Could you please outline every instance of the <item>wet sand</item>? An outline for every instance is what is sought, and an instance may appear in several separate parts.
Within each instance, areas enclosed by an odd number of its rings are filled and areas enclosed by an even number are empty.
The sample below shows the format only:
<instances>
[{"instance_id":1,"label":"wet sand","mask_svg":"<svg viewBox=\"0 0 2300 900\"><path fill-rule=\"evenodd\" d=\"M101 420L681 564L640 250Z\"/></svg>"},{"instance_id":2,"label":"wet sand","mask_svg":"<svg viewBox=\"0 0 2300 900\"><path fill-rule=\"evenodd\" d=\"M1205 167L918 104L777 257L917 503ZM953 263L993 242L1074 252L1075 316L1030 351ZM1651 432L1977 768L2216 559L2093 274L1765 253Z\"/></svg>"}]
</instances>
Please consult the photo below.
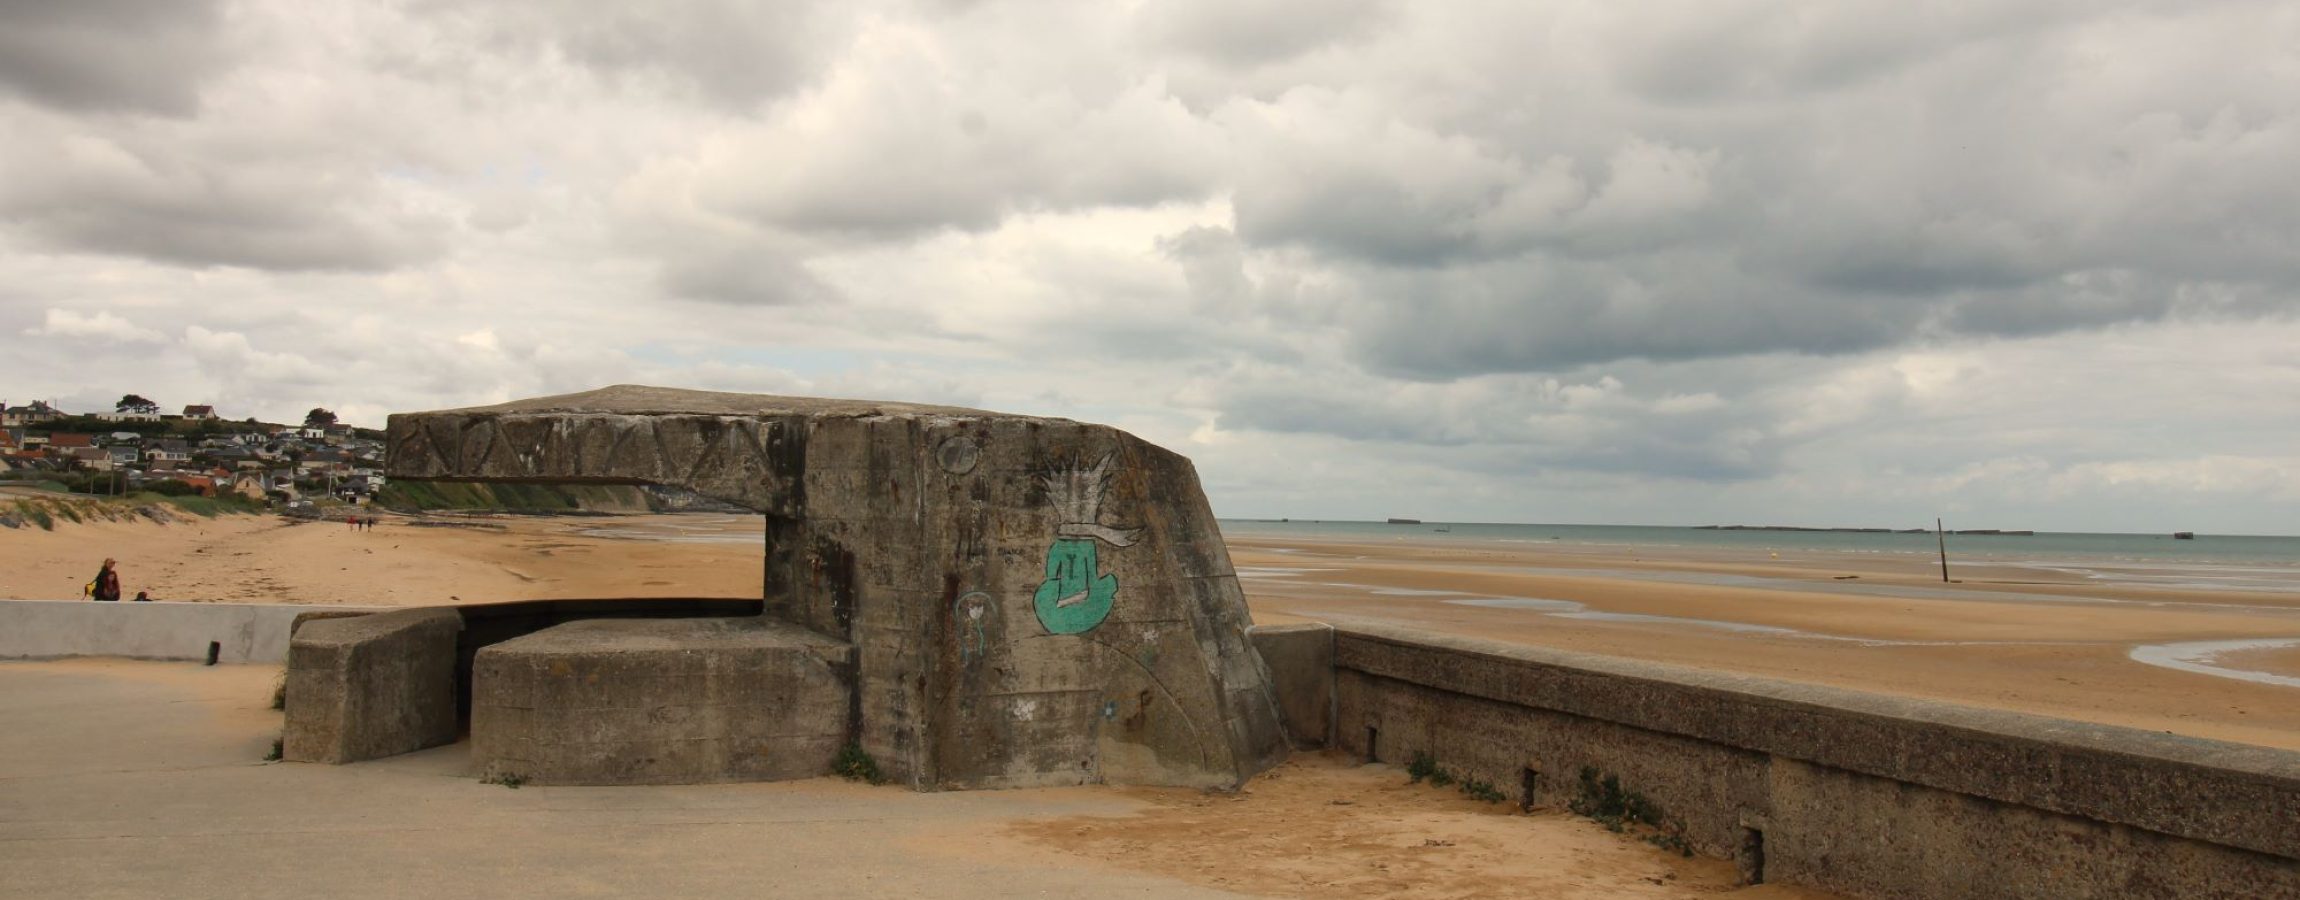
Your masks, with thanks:
<instances>
[{"instance_id":1,"label":"wet sand","mask_svg":"<svg viewBox=\"0 0 2300 900\"><path fill-rule=\"evenodd\" d=\"M2072 572L1959 564L1949 585L1926 559L1785 551L1778 557L1718 551L1471 542L1384 543L1256 537L1229 541L1256 621L1373 622L2300 750L2300 686L2241 677L2300 678L2300 644L2211 654L2202 670L2150 665L2133 657L2196 642L2300 639L2300 594L2098 584ZM114 523L0 531L0 598L73 599L105 555L120 557L124 589L165 600L400 605L569 597L757 597L759 570L755 517L679 517L443 519L460 527L419 527L404 517L387 516L375 530L355 531L338 522L293 524L274 517L231 517L174 524Z\"/></svg>"},{"instance_id":2,"label":"wet sand","mask_svg":"<svg viewBox=\"0 0 2300 900\"><path fill-rule=\"evenodd\" d=\"M2132 658L2135 649L2186 642L2300 638L2300 593L2237 592L2100 584L2067 572L2002 565L1958 565L1947 585L1929 560L1813 552L1754 555L1729 551L1483 543L1391 543L1256 537L1229 542L1258 622L1311 620L1395 624L1479 637L2300 750L2300 687L2150 665ZM2279 677L2300 677L2300 653L2286 647L2219 654L2213 666Z\"/></svg>"}]
</instances>

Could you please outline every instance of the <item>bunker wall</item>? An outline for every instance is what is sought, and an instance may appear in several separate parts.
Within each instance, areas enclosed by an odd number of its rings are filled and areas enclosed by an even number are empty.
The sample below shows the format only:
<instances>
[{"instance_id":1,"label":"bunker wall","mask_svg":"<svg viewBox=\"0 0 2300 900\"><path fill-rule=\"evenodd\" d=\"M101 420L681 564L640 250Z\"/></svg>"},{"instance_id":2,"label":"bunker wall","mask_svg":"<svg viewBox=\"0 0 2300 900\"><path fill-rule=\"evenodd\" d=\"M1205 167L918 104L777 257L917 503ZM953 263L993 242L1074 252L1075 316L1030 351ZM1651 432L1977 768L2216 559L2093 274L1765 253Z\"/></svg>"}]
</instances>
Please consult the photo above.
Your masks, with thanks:
<instances>
[{"instance_id":1,"label":"bunker wall","mask_svg":"<svg viewBox=\"0 0 2300 900\"><path fill-rule=\"evenodd\" d=\"M766 529L761 591L766 614L854 646L850 732L889 776L920 789L1006 787L1104 782L1232 787L1282 758L1287 746L1266 673L1247 642L1244 598L1189 460L1106 426L958 409L618 387L478 409L392 415L387 470L401 479L651 483L687 489L763 513Z\"/></svg>"},{"instance_id":2,"label":"bunker wall","mask_svg":"<svg viewBox=\"0 0 2300 900\"><path fill-rule=\"evenodd\" d=\"M1306 749L1325 747L1333 740L1333 712L1335 688L1334 628L1321 623L1293 625L1255 625L1248 633L1255 650L1268 668L1287 735L1294 747Z\"/></svg>"},{"instance_id":3,"label":"bunker wall","mask_svg":"<svg viewBox=\"0 0 2300 900\"><path fill-rule=\"evenodd\" d=\"M355 762L452 743L457 735L455 666L457 636L463 620L453 609L425 608L302 622L290 644L285 690L286 715L282 751L287 760L333 763Z\"/></svg>"},{"instance_id":4,"label":"bunker wall","mask_svg":"<svg viewBox=\"0 0 2300 900\"><path fill-rule=\"evenodd\" d=\"M789 625L754 617L741 619L587 620L563 624L491 646L477 653L472 718L473 761L483 777L553 784L679 784L807 778L826 774L847 738L849 648Z\"/></svg>"}]
</instances>

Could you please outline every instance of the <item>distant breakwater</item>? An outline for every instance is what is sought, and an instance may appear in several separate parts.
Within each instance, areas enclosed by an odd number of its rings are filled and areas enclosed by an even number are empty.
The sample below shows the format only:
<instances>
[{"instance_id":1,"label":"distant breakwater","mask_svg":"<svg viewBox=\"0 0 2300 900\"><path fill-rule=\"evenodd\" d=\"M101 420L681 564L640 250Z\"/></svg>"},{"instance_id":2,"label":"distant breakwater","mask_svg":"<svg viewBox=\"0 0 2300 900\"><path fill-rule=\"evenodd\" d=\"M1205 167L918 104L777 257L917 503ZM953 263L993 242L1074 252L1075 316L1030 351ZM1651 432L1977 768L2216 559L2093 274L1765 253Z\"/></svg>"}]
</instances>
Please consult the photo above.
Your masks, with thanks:
<instances>
[{"instance_id":1,"label":"distant breakwater","mask_svg":"<svg viewBox=\"0 0 2300 900\"><path fill-rule=\"evenodd\" d=\"M1694 530L1715 531L1756 531L1893 534L1932 534L1936 529L1920 528L1897 529L1856 527L1814 527L1767 525L1705 525L1694 526ZM1946 530L1947 534L1974 536L2035 536L2034 530L1972 529Z\"/></svg>"}]
</instances>

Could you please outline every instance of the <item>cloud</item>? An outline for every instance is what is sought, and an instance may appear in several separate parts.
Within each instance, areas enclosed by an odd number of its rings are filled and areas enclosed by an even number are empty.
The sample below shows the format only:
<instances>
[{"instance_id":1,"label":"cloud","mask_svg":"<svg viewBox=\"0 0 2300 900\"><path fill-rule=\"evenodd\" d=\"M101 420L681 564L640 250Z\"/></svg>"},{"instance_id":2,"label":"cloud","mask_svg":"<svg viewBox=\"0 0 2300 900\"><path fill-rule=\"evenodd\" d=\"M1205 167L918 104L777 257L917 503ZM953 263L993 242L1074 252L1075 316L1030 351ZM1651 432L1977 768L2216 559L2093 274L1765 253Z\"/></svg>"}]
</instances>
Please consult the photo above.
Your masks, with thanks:
<instances>
[{"instance_id":1,"label":"cloud","mask_svg":"<svg viewBox=\"0 0 2300 900\"><path fill-rule=\"evenodd\" d=\"M72 0L66 3L37 0L0 0L0 88L37 103L67 110L140 112L182 116L198 110L202 83L229 63L221 4L212 0L183 0L156 4L122 0Z\"/></svg>"},{"instance_id":2,"label":"cloud","mask_svg":"<svg viewBox=\"0 0 2300 900\"><path fill-rule=\"evenodd\" d=\"M762 123L713 136L688 158L657 165L684 178L679 191L700 207L756 226L831 239L906 241L943 229L985 231L1011 215L1110 206L1141 206L1200 198L1214 190L1219 137L1148 80L1103 87L982 81L980 50L944 46L932 35L895 27L871 33L821 88L790 102Z\"/></svg>"},{"instance_id":3,"label":"cloud","mask_svg":"<svg viewBox=\"0 0 2300 900\"><path fill-rule=\"evenodd\" d=\"M2189 459L2167 460L2144 459L2090 462L2073 466L2052 476L2050 487L2054 492L2080 495L2102 490L2128 489L2180 498L2191 498L2197 495L2273 499L2288 502L2300 499L2300 456L2248 457L2213 455Z\"/></svg>"},{"instance_id":4,"label":"cloud","mask_svg":"<svg viewBox=\"0 0 2300 900\"><path fill-rule=\"evenodd\" d=\"M1144 5L1136 14L1139 27L1150 42L1228 67L1250 67L1284 61L1321 48L1365 37L1380 29L1390 17L1388 0L1182 0Z\"/></svg>"},{"instance_id":5,"label":"cloud","mask_svg":"<svg viewBox=\"0 0 2300 900\"><path fill-rule=\"evenodd\" d=\"M107 136L42 121L53 128L28 127L0 151L0 167L11 173L0 185L0 206L13 228L51 249L142 257L191 266L227 265L280 270L333 269L381 270L438 255L441 218L387 181L336 162L284 156L269 148L246 148L220 134L179 135L178 127L124 128Z\"/></svg>"},{"instance_id":6,"label":"cloud","mask_svg":"<svg viewBox=\"0 0 2300 900\"><path fill-rule=\"evenodd\" d=\"M1230 96L1216 114L1239 146L1235 227L1249 263L1309 250L1339 287L1335 310L1371 366L1423 379L1503 372L1557 372L1596 361L1702 359L1772 353L1851 354L1949 335L2039 335L2179 316L2288 316L2300 311L2300 267L2272 247L2300 242L2300 187L2270 174L2269 158L2300 153L2300 108L2257 89L2259 78L2222 78L2199 48L2234 41L2237 58L2292 70L2289 20L2250 33L2228 7L2103 11L2057 3L1919 14L1880 8L1818 11L1785 4L1694 5L1664 23L1551 10L1505 28L1459 31L1471 19L1422 14L1360 62L1371 66L1412 48L1423 54L1385 79L1352 79L1310 67L1292 74L1334 80ZM1441 39L1458 42L1444 58L1514 91L1433 96L1421 81ZM1596 43L1504 58L1499 41L1566 29ZM2111 88L2095 77L2105 53L2130 62ZM1780 48L1797 60L1769 70Z\"/></svg>"},{"instance_id":7,"label":"cloud","mask_svg":"<svg viewBox=\"0 0 2300 900\"><path fill-rule=\"evenodd\" d=\"M281 382L327 380L327 368L300 354L258 350L243 333L214 331L200 326L190 326L185 331L182 343L204 372L228 384L239 381Z\"/></svg>"},{"instance_id":8,"label":"cloud","mask_svg":"<svg viewBox=\"0 0 2300 900\"><path fill-rule=\"evenodd\" d=\"M56 338L81 338L136 343L151 343L165 340L165 336L154 330L138 327L128 320L108 311L100 310L91 315L85 315L71 310L48 308L42 325L25 329L23 333L30 336Z\"/></svg>"},{"instance_id":9,"label":"cloud","mask_svg":"<svg viewBox=\"0 0 2300 900\"><path fill-rule=\"evenodd\" d=\"M1225 430L1324 435L1437 449L1456 465L1477 470L1524 475L1551 470L1608 473L1666 473L1677 479L1732 481L1777 474L1785 446L1777 424L1781 411L1768 405L1735 405L1711 393L1691 393L1635 387L1609 375L1574 381L1524 376L1500 376L1400 388L1370 379L1314 379L1268 371L1244 378L1232 371L1200 385L1196 402L1220 410L1216 425Z\"/></svg>"},{"instance_id":10,"label":"cloud","mask_svg":"<svg viewBox=\"0 0 2300 900\"><path fill-rule=\"evenodd\" d=\"M0 3L0 274L0 338L17 392L96 406L155 387L244 416L452 407L627 381L956 403L1119 423L1192 454L1225 513L1672 521L1912 522L1942 511L2012 527L2100 527L2196 512L2195 529L2286 530L2272 484L2289 463L2300 338L2300 100L2300 18L2234 2L1674 2L1634 11L1597 4L1182 2L1121 6L989 0L458 4L380 0L23 4Z\"/></svg>"},{"instance_id":11,"label":"cloud","mask_svg":"<svg viewBox=\"0 0 2300 900\"><path fill-rule=\"evenodd\" d=\"M820 302L836 298L836 292L794 259L771 251L772 241L761 237L746 241L737 236L714 245L687 244L667 250L662 266L660 283L669 293L681 297L735 305L782 306Z\"/></svg>"},{"instance_id":12,"label":"cloud","mask_svg":"<svg viewBox=\"0 0 2300 900\"><path fill-rule=\"evenodd\" d=\"M1635 11L1613 10L1592 25L1613 53L1613 73L1641 96L1683 106L1796 98L1870 84L1942 57L2035 42L2039 33L2090 16L2112 15L2115 7L2141 7L2146 3L2080 3L2051 0L2021 3L1950 3L1921 8L1880 0L1852 0L1824 5L1783 2L1706 3L1677 1Z\"/></svg>"},{"instance_id":13,"label":"cloud","mask_svg":"<svg viewBox=\"0 0 2300 900\"><path fill-rule=\"evenodd\" d=\"M478 5L423 0L425 15L450 19L476 43L490 50L531 57L563 59L644 91L664 83L729 110L745 111L784 95L809 81L849 40L854 23L844 4L807 1L762 3L745 0L665 0L640 7L617 3L568 4L554 0L515 0Z\"/></svg>"}]
</instances>

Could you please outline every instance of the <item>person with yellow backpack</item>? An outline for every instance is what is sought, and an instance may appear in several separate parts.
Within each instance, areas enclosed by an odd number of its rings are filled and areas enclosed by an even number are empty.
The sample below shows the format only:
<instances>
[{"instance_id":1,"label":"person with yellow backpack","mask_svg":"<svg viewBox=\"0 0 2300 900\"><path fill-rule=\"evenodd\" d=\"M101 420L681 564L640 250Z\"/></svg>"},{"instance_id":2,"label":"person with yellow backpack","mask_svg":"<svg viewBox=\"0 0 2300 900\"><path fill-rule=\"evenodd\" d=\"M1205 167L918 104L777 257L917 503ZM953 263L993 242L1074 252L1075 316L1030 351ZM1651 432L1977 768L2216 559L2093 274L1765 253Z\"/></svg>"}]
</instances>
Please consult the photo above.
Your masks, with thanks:
<instances>
[{"instance_id":1,"label":"person with yellow backpack","mask_svg":"<svg viewBox=\"0 0 2300 900\"><path fill-rule=\"evenodd\" d=\"M116 559L106 558L97 576L84 589L87 596L96 601L119 601L121 593L119 578L115 569Z\"/></svg>"}]
</instances>

